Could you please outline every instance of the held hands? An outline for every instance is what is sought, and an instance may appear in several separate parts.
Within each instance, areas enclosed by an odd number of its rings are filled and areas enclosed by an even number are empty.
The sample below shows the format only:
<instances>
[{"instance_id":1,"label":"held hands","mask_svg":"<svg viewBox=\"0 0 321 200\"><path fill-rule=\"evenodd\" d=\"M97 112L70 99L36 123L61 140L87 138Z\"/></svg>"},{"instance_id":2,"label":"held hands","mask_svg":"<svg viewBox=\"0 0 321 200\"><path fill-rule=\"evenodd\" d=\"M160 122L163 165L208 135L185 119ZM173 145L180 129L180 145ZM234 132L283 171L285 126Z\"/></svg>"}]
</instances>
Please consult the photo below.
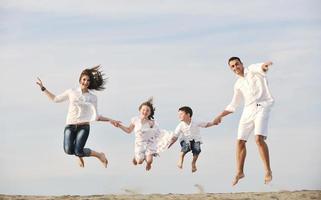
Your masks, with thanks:
<instances>
[{"instance_id":1,"label":"held hands","mask_svg":"<svg viewBox=\"0 0 321 200\"><path fill-rule=\"evenodd\" d=\"M121 121L114 120L110 120L110 123L115 127L119 127L121 125Z\"/></svg>"},{"instance_id":2,"label":"held hands","mask_svg":"<svg viewBox=\"0 0 321 200\"><path fill-rule=\"evenodd\" d=\"M219 125L222 121L222 117L220 115L216 117L213 121L214 125Z\"/></svg>"}]
</instances>

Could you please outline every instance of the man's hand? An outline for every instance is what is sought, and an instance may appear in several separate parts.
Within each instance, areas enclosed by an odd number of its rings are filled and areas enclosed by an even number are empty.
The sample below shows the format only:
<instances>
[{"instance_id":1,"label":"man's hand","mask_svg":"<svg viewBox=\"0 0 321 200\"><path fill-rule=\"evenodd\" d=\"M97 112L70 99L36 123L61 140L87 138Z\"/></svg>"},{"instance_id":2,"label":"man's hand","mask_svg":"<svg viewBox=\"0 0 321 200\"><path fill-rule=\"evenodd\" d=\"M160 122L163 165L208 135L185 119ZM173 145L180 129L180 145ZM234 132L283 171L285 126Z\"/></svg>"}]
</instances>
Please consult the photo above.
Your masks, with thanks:
<instances>
[{"instance_id":1,"label":"man's hand","mask_svg":"<svg viewBox=\"0 0 321 200\"><path fill-rule=\"evenodd\" d=\"M262 70L265 72L268 71L270 65L271 66L273 63L271 61L267 61L269 62L265 62L262 66Z\"/></svg>"}]
</instances>

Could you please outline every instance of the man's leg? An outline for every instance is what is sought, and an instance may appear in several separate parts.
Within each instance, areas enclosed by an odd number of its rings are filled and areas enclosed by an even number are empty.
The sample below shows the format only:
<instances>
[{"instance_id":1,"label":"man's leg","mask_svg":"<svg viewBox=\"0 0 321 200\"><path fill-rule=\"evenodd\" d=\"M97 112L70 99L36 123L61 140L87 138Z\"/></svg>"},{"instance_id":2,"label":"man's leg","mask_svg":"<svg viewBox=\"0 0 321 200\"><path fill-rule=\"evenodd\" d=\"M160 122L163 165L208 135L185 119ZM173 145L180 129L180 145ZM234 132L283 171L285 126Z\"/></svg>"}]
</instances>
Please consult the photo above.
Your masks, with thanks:
<instances>
[{"instance_id":1,"label":"man's leg","mask_svg":"<svg viewBox=\"0 0 321 200\"><path fill-rule=\"evenodd\" d=\"M246 155L246 141L244 140L237 140L236 149L236 156L237 168L237 172L235 177L232 183L233 186L237 184L239 180L240 179L244 177L244 166Z\"/></svg>"},{"instance_id":2,"label":"man's leg","mask_svg":"<svg viewBox=\"0 0 321 200\"><path fill-rule=\"evenodd\" d=\"M269 152L268 147L265 141L265 136L260 135L256 135L255 137L256 143L258 147L261 159L262 159L265 171L265 179L264 177L265 184L268 184L272 179L272 172L270 166Z\"/></svg>"}]
</instances>

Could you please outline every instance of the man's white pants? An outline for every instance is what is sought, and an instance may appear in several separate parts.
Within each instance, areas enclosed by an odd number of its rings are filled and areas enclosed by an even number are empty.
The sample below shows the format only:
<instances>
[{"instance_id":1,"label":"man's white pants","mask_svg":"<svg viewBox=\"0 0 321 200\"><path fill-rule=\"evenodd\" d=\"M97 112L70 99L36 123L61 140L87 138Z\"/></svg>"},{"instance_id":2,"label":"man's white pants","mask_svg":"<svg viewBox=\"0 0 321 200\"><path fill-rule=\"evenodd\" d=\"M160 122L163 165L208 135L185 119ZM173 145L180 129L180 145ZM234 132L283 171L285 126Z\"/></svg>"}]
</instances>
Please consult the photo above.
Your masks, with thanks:
<instances>
[{"instance_id":1,"label":"man's white pants","mask_svg":"<svg viewBox=\"0 0 321 200\"><path fill-rule=\"evenodd\" d=\"M239 123L238 132L238 139L247 141L251 133L254 131L254 135L261 135L265 137L266 138L268 134L268 123L270 111L272 106L268 106L264 107L262 105L252 104L251 105L244 107L244 109Z\"/></svg>"}]
</instances>

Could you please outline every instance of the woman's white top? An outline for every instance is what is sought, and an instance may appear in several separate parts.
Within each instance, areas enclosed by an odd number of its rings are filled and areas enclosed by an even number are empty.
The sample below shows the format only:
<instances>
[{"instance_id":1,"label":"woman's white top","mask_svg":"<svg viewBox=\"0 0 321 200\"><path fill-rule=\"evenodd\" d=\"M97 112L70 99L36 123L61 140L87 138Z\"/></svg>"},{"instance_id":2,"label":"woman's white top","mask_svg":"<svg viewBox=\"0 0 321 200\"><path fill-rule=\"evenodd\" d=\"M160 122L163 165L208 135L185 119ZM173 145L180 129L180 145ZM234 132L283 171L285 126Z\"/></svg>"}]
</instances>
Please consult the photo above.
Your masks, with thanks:
<instances>
[{"instance_id":1,"label":"woman's white top","mask_svg":"<svg viewBox=\"0 0 321 200\"><path fill-rule=\"evenodd\" d=\"M73 89L69 89L62 93L62 94L55 96L55 97L53 101L57 103L59 102L63 102L69 100L69 105L67 117L66 122L66 124L76 124L90 122L95 121L98 119L97 104L97 96L90 92L82 93L81 88L75 88Z\"/></svg>"}]
</instances>

